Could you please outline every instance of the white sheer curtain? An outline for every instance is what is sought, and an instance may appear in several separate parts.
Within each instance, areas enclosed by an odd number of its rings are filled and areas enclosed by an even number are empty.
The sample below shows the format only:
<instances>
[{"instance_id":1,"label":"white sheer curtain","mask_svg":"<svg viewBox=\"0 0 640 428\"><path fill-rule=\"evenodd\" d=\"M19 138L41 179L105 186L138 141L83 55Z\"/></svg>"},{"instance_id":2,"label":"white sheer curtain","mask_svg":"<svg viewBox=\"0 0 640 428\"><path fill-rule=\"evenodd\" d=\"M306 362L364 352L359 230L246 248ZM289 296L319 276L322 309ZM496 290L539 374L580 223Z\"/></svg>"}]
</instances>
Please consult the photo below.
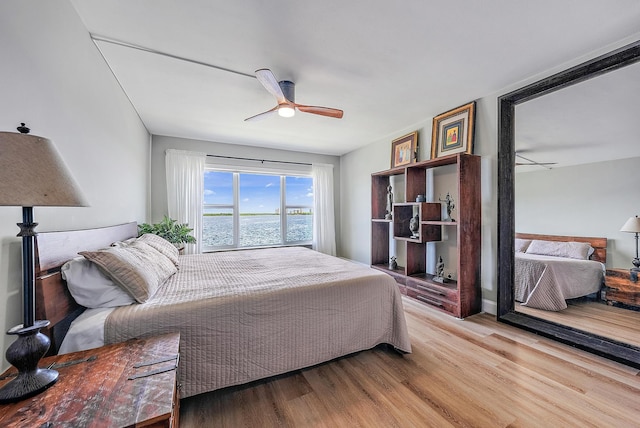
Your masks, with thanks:
<instances>
[{"instance_id":1,"label":"white sheer curtain","mask_svg":"<svg viewBox=\"0 0 640 428\"><path fill-rule=\"evenodd\" d=\"M316 251L331 255L336 255L335 233L334 208L333 177L333 165L329 164L312 164L312 173L314 193L313 234L313 239L312 248Z\"/></svg>"},{"instance_id":2,"label":"white sheer curtain","mask_svg":"<svg viewBox=\"0 0 640 428\"><path fill-rule=\"evenodd\" d=\"M202 153L169 149L166 153L166 173L168 216L182 224L187 223L193 230L192 234L198 241L194 244L185 244L185 254L194 254L201 253L201 244L203 217L204 174L206 154Z\"/></svg>"}]
</instances>

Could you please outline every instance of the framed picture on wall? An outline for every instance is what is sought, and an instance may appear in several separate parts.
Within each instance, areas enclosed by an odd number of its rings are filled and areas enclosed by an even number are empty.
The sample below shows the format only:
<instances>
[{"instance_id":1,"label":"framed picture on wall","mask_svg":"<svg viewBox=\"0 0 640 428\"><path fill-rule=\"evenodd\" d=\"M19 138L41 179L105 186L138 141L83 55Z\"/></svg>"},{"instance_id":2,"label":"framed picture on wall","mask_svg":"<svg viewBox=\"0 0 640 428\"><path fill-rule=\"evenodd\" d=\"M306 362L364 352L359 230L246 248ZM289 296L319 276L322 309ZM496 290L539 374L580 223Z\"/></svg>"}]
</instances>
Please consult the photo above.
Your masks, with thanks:
<instances>
[{"instance_id":1,"label":"framed picture on wall","mask_svg":"<svg viewBox=\"0 0 640 428\"><path fill-rule=\"evenodd\" d=\"M475 101L445 112L433 118L432 136L431 159L462 152L471 154L473 149L474 130L475 118Z\"/></svg>"},{"instance_id":2,"label":"framed picture on wall","mask_svg":"<svg viewBox=\"0 0 640 428\"><path fill-rule=\"evenodd\" d=\"M417 145L418 131L413 132L403 136L392 141L391 162L391 168L407 165L416 162L417 158Z\"/></svg>"}]
</instances>

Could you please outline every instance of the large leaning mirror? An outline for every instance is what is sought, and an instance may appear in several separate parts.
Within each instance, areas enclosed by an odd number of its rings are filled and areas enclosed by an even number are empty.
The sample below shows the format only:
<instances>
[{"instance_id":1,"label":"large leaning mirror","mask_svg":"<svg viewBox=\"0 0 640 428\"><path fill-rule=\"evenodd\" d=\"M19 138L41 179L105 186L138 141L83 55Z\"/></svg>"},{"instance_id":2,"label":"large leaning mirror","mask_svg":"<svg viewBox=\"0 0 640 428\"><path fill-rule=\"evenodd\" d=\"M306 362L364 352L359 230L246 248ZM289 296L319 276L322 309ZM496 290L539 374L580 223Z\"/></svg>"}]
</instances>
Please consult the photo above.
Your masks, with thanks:
<instances>
[{"instance_id":1,"label":"large leaning mirror","mask_svg":"<svg viewBox=\"0 0 640 428\"><path fill-rule=\"evenodd\" d=\"M507 94L499 98L498 191L498 320L535 332L635 367L640 366L640 306L622 304L608 297L602 279L590 288L582 277L592 266L578 266L566 272L544 261L521 259L543 257L549 252L567 252L577 259L585 257L600 267L593 270L606 279L617 272L628 277L635 248L632 235L619 232L626 220L634 215L640 215L639 194L637 187L638 135L640 131L637 102L640 96L640 41ZM559 293L553 289L564 281L573 289L571 278L579 290L565 300L566 290ZM597 318L615 322L598 325ZM525 274L534 278L528 282L522 279ZM621 190L626 185L632 192Z\"/></svg>"}]
</instances>

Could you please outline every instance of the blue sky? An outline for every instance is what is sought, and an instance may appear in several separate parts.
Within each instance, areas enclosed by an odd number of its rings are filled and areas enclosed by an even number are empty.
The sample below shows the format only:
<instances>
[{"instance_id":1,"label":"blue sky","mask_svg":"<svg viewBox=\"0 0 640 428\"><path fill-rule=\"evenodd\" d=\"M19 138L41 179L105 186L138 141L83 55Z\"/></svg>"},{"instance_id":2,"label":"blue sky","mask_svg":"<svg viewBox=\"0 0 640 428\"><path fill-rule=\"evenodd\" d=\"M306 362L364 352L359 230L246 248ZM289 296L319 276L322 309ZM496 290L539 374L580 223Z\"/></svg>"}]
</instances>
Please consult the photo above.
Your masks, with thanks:
<instances>
[{"instance_id":1,"label":"blue sky","mask_svg":"<svg viewBox=\"0 0 640 428\"><path fill-rule=\"evenodd\" d=\"M279 208L280 188L280 177L276 175L246 174L242 173L240 177L240 213L273 213ZM205 204L222 204L231 205L233 201L233 172L222 172L206 171L204 179L205 196L204 194ZM303 205L312 206L313 200L312 177L287 177L286 186L287 192L286 197L287 205Z\"/></svg>"}]
</instances>

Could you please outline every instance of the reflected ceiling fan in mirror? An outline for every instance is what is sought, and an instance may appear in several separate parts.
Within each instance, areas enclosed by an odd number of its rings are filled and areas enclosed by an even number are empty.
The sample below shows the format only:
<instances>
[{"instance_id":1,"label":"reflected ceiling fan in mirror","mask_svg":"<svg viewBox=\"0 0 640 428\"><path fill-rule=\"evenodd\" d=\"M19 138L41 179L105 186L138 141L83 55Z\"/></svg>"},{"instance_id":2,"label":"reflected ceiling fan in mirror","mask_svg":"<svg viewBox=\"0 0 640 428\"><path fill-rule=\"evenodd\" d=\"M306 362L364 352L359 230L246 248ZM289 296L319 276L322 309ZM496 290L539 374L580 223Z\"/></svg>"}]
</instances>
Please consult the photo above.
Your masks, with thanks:
<instances>
[{"instance_id":1,"label":"reflected ceiling fan in mirror","mask_svg":"<svg viewBox=\"0 0 640 428\"><path fill-rule=\"evenodd\" d=\"M555 165L558 163L554 162L538 162L531 159L525 157L521 155L516 152L515 155L516 157L525 161L527 162L516 162L515 165L518 166L539 166L548 169L553 169L548 165Z\"/></svg>"},{"instance_id":2,"label":"reflected ceiling fan in mirror","mask_svg":"<svg viewBox=\"0 0 640 428\"><path fill-rule=\"evenodd\" d=\"M264 86L266 90L276 98L277 104L274 108L246 119L244 121L251 121L260 120L276 113L282 117L291 117L295 115L295 109L302 112L337 118L343 118L343 111L338 109L325 107L304 105L295 102L295 85L292 81L285 80L278 82L272 72L268 69L260 69L255 71L257 80Z\"/></svg>"}]
</instances>

